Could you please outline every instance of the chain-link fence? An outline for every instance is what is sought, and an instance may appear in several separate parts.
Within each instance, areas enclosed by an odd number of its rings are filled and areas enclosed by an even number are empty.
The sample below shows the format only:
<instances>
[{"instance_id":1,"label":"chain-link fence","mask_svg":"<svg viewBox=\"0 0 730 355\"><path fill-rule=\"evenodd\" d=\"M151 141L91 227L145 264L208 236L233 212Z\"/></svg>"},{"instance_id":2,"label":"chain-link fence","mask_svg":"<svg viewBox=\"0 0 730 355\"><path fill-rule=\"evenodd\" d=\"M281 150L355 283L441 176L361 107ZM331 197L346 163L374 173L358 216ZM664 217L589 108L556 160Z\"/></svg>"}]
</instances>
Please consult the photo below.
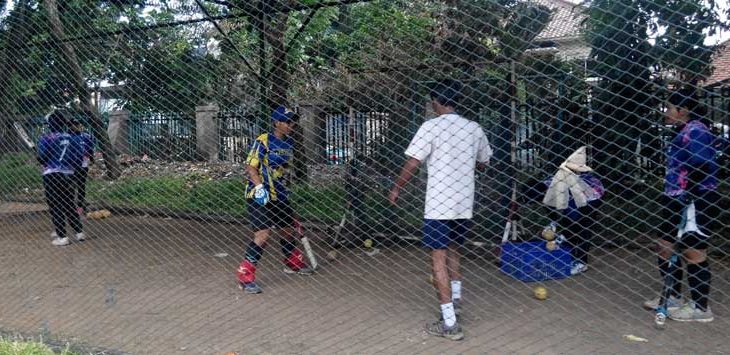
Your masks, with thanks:
<instances>
[{"instance_id":1,"label":"chain-link fence","mask_svg":"<svg viewBox=\"0 0 730 355\"><path fill-rule=\"evenodd\" d=\"M32 338L84 353L205 354L240 353L398 353L726 353L728 348L730 274L728 234L728 144L730 125L727 3L713 0L637 0L569 2L562 0L459 0L455 1L317 0L35 1L0 1L0 236L0 339Z\"/></svg>"}]
</instances>

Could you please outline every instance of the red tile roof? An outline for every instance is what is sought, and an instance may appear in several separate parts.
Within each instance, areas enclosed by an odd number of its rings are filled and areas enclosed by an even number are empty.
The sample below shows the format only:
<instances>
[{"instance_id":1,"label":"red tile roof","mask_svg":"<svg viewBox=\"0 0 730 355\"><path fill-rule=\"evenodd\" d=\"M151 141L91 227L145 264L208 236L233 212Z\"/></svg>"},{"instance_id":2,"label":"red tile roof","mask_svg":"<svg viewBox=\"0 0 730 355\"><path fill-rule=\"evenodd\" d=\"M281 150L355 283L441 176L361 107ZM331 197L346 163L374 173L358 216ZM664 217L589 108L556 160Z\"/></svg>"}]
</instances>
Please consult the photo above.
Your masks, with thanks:
<instances>
[{"instance_id":1,"label":"red tile roof","mask_svg":"<svg viewBox=\"0 0 730 355\"><path fill-rule=\"evenodd\" d=\"M712 65L714 69L712 73L704 82L704 86L709 86L721 84L729 80L730 78L730 45L729 41L726 41L717 45L715 52L712 57Z\"/></svg>"}]
</instances>

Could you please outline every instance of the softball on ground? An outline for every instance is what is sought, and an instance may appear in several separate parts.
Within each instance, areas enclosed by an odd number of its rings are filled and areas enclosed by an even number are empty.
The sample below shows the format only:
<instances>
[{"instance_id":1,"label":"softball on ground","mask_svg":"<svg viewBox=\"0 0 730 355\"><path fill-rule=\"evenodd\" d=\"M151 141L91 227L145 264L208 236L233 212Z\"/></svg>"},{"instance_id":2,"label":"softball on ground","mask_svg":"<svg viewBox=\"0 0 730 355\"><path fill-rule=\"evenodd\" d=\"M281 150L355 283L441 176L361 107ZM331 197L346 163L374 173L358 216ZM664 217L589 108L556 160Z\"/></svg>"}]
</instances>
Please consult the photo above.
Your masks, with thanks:
<instances>
[{"instance_id":1,"label":"softball on ground","mask_svg":"<svg viewBox=\"0 0 730 355\"><path fill-rule=\"evenodd\" d=\"M554 240L555 238L555 231L549 228L543 229L542 236L545 240L550 241Z\"/></svg>"},{"instance_id":2,"label":"softball on ground","mask_svg":"<svg viewBox=\"0 0 730 355\"><path fill-rule=\"evenodd\" d=\"M546 244L546 248L548 251L552 251L557 249L558 247L557 243L554 241L548 241Z\"/></svg>"},{"instance_id":3,"label":"softball on ground","mask_svg":"<svg viewBox=\"0 0 730 355\"><path fill-rule=\"evenodd\" d=\"M86 214L87 218L94 219L99 219L103 218L100 212L102 211L91 211L93 212L89 212Z\"/></svg>"},{"instance_id":4,"label":"softball on ground","mask_svg":"<svg viewBox=\"0 0 730 355\"><path fill-rule=\"evenodd\" d=\"M363 244L366 249L369 249L373 247L373 241L371 239L368 239L364 240Z\"/></svg>"},{"instance_id":5,"label":"softball on ground","mask_svg":"<svg viewBox=\"0 0 730 355\"><path fill-rule=\"evenodd\" d=\"M331 261L336 259L338 256L338 254L336 250L330 250L326 255L326 259Z\"/></svg>"},{"instance_id":6,"label":"softball on ground","mask_svg":"<svg viewBox=\"0 0 730 355\"><path fill-rule=\"evenodd\" d=\"M432 274L430 275L429 276L429 283L433 285L434 283L434 279Z\"/></svg>"},{"instance_id":7,"label":"softball on ground","mask_svg":"<svg viewBox=\"0 0 730 355\"><path fill-rule=\"evenodd\" d=\"M537 286L533 291L533 294L536 299L541 300L546 300L548 297L548 292L546 288L541 286Z\"/></svg>"}]
</instances>

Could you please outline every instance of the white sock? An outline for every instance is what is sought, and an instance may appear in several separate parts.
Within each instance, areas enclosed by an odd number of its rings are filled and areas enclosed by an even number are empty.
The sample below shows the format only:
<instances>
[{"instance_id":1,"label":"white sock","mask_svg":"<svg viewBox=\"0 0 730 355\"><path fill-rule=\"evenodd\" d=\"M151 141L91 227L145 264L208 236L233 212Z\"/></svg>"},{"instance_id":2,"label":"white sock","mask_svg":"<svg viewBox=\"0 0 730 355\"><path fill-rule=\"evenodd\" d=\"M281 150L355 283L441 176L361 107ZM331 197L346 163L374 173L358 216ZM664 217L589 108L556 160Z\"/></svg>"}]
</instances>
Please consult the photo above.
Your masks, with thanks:
<instances>
[{"instance_id":1,"label":"white sock","mask_svg":"<svg viewBox=\"0 0 730 355\"><path fill-rule=\"evenodd\" d=\"M460 300L461 298L461 282L460 280L456 280L451 282L452 301L453 300Z\"/></svg>"},{"instance_id":2,"label":"white sock","mask_svg":"<svg viewBox=\"0 0 730 355\"><path fill-rule=\"evenodd\" d=\"M454 309L453 303L448 303L446 304L441 304L441 308L444 322L446 327L452 327L455 325L456 321L456 317Z\"/></svg>"}]
</instances>

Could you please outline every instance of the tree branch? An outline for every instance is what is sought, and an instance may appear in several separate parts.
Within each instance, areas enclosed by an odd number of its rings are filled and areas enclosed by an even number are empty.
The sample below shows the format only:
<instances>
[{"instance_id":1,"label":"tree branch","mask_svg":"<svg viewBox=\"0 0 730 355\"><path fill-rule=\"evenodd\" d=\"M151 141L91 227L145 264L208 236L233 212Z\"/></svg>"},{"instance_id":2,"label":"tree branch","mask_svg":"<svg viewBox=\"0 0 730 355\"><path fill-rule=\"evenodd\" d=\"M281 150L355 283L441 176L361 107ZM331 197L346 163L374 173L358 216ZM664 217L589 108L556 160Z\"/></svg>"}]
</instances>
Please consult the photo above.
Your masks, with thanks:
<instances>
[{"instance_id":1,"label":"tree branch","mask_svg":"<svg viewBox=\"0 0 730 355\"><path fill-rule=\"evenodd\" d=\"M231 3L227 1L221 0L204 0L207 2L213 3L215 4L224 6L229 7L233 7L235 6Z\"/></svg>"},{"instance_id":2,"label":"tree branch","mask_svg":"<svg viewBox=\"0 0 730 355\"><path fill-rule=\"evenodd\" d=\"M317 12L319 8L315 8L311 10L310 11L308 15L302 24L297 30L297 31L291 39L286 45L287 51L288 52L291 47L295 44L296 44L298 39L304 31L313 18L314 16Z\"/></svg>"},{"instance_id":3,"label":"tree branch","mask_svg":"<svg viewBox=\"0 0 730 355\"><path fill-rule=\"evenodd\" d=\"M46 46L56 43L61 43L79 41L87 41L93 39L105 38L117 35L144 32L150 30L193 24L213 20L220 20L254 16L260 12L254 2L250 1L243 6L230 4L230 9L239 9L243 12L216 16L210 16L209 18L184 20L167 22L144 26L134 26L130 25L122 29L104 32L97 32L87 35L72 37L66 37L56 40L52 39L48 39L8 46L8 45L0 47L0 50L15 50L37 46ZM301 4L289 7L273 8L265 12L268 14L296 11L317 9L327 7L371 2L376 0L338 0L324 2L313 5L307 5ZM222 0L205 0L208 1L224 1Z\"/></svg>"},{"instance_id":4,"label":"tree branch","mask_svg":"<svg viewBox=\"0 0 730 355\"><path fill-rule=\"evenodd\" d=\"M210 22L223 37L223 38L236 52L239 57L244 63L245 65L256 78L260 80L261 79L243 54L234 43L223 30L216 21L213 20L212 17L208 11L204 6L200 0L194 0L199 7L208 21Z\"/></svg>"}]
</instances>

